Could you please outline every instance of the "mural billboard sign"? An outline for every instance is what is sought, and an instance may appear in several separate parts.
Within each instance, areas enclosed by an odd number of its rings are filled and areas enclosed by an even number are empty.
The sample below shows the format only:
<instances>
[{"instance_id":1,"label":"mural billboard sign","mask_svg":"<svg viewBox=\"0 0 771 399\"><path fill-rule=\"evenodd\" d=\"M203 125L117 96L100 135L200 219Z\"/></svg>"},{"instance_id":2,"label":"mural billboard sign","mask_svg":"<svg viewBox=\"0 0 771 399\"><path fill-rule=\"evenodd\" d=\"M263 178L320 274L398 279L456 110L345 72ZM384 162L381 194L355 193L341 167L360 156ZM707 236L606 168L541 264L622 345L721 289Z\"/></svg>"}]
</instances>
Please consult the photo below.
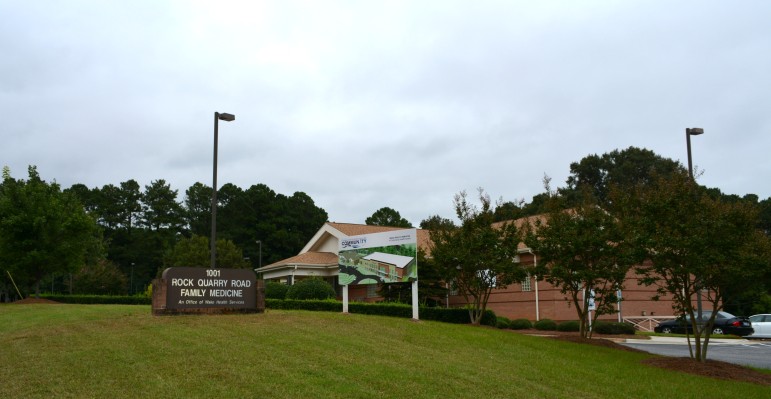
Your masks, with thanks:
<instances>
[{"instance_id":1,"label":"mural billboard sign","mask_svg":"<svg viewBox=\"0 0 771 399\"><path fill-rule=\"evenodd\" d=\"M417 280L417 229L406 229L342 238L339 242L339 285L358 285L405 282L412 282Z\"/></svg>"}]
</instances>

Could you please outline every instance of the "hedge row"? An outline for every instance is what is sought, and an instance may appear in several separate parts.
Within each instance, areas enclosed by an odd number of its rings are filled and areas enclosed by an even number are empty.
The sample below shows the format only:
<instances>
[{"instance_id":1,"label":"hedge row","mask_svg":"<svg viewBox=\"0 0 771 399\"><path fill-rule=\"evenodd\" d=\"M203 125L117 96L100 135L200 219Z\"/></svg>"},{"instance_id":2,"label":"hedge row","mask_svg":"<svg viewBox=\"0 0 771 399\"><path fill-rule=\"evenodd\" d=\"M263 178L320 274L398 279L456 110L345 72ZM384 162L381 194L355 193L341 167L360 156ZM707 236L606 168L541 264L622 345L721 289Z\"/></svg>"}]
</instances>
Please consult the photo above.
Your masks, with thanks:
<instances>
[{"instance_id":1,"label":"hedge row","mask_svg":"<svg viewBox=\"0 0 771 399\"><path fill-rule=\"evenodd\" d=\"M41 298L63 303L76 304L113 304L136 305L151 305L151 298L143 296L80 295L40 294ZM266 308L273 309L322 311L342 312L342 302L333 299L323 300L312 300L276 299L266 298ZM413 317L411 305L393 303L375 303L353 302L349 304L349 313L409 318ZM421 307L419 309L419 319L459 324L466 324L470 323L468 310L464 308L451 308ZM493 311L487 310L480 324L502 328L523 329L530 328L530 322L526 319L519 319L511 321L504 317L497 317ZM593 327L594 331L601 334L635 334L634 326L628 323L597 321ZM559 324L549 319L544 319L534 323L533 327L540 330L578 331L578 321L566 321Z\"/></svg>"},{"instance_id":2,"label":"hedge row","mask_svg":"<svg viewBox=\"0 0 771 399\"><path fill-rule=\"evenodd\" d=\"M49 294L41 294L40 297L46 299L62 303L75 304L113 304L136 305L151 305L151 298L143 296L125 296L103 295L71 295Z\"/></svg>"},{"instance_id":3,"label":"hedge row","mask_svg":"<svg viewBox=\"0 0 771 399\"><path fill-rule=\"evenodd\" d=\"M376 303L350 302L348 308L349 313L409 318L412 318L412 307L408 305L395 303ZM335 300L292 300L266 299L266 308L271 309L326 311L342 312L342 302ZM459 324L466 324L470 323L469 313L467 309L461 308L447 308L425 307L420 306L419 311L419 319ZM487 310L482 319L481 324L495 326L497 318L493 311Z\"/></svg>"},{"instance_id":4,"label":"hedge row","mask_svg":"<svg viewBox=\"0 0 771 399\"><path fill-rule=\"evenodd\" d=\"M151 305L151 298L142 296L77 295L40 294L42 298L62 303L77 304L115 304L138 305ZM266 308L271 309L301 310L342 312L342 302L330 299L326 300L299 300L287 299L283 300L266 298ZM408 318L412 318L412 309L410 305L394 303L375 303L351 302L348 309L350 313ZM464 308L455 308L419 307L419 316L421 320L429 320L459 324L470 324L469 311ZM496 326L497 317L493 311L487 310L482 319L481 324L491 326Z\"/></svg>"},{"instance_id":5,"label":"hedge row","mask_svg":"<svg viewBox=\"0 0 771 399\"><path fill-rule=\"evenodd\" d=\"M331 311L342 312L342 303L338 301L329 299L327 300L305 300L283 299L265 298L265 304L267 309L301 310L320 311Z\"/></svg>"}]
</instances>

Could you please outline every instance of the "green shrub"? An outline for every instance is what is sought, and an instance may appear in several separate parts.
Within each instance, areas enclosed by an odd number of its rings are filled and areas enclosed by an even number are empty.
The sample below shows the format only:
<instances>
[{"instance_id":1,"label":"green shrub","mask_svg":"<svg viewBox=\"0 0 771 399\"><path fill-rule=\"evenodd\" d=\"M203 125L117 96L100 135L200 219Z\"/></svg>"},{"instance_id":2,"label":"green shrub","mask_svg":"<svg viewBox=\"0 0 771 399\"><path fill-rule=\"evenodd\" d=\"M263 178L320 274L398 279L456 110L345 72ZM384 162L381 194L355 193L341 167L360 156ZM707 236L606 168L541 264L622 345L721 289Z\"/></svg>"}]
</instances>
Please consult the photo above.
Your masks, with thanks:
<instances>
[{"instance_id":1,"label":"green shrub","mask_svg":"<svg viewBox=\"0 0 771 399\"><path fill-rule=\"evenodd\" d=\"M519 318L521 319L516 319L511 321L509 327L510 329L517 330L529 329L532 328L532 323L527 319Z\"/></svg>"},{"instance_id":2,"label":"green shrub","mask_svg":"<svg viewBox=\"0 0 771 399\"><path fill-rule=\"evenodd\" d=\"M491 310L486 310L482 317L480 321L480 325L495 326L497 323L497 317L495 313ZM468 317L467 320L469 320Z\"/></svg>"},{"instance_id":3,"label":"green shrub","mask_svg":"<svg viewBox=\"0 0 771 399\"><path fill-rule=\"evenodd\" d=\"M629 323L609 322L601 321L597 321L593 327L593 331L602 334L614 334L612 335L624 334L635 335L635 329L633 325Z\"/></svg>"},{"instance_id":4,"label":"green shrub","mask_svg":"<svg viewBox=\"0 0 771 399\"><path fill-rule=\"evenodd\" d=\"M289 289L288 285L282 283L271 281L265 281L265 299L285 299Z\"/></svg>"},{"instance_id":5,"label":"green shrub","mask_svg":"<svg viewBox=\"0 0 771 399\"><path fill-rule=\"evenodd\" d=\"M580 331L580 325L579 321L566 321L558 324L556 328L557 331L566 332L575 332Z\"/></svg>"},{"instance_id":6,"label":"green shrub","mask_svg":"<svg viewBox=\"0 0 771 399\"><path fill-rule=\"evenodd\" d=\"M498 318L496 314L491 310L487 309L482 315L480 321L480 325L483 325L495 327L498 322ZM467 305L462 308L456 308L461 309L468 314L472 307L471 305ZM470 316L462 318L467 321L462 323L470 323Z\"/></svg>"},{"instance_id":7,"label":"green shrub","mask_svg":"<svg viewBox=\"0 0 771 399\"><path fill-rule=\"evenodd\" d=\"M541 319L543 320L536 321L534 324L534 328L538 330L550 331L554 331L557 327L557 323L553 320L549 319Z\"/></svg>"},{"instance_id":8,"label":"green shrub","mask_svg":"<svg viewBox=\"0 0 771 399\"><path fill-rule=\"evenodd\" d=\"M496 327L500 329L508 329L510 325L511 320L507 318L502 316L498 316L497 319L496 323Z\"/></svg>"},{"instance_id":9,"label":"green shrub","mask_svg":"<svg viewBox=\"0 0 771 399\"><path fill-rule=\"evenodd\" d=\"M334 298L336 294L332 286L324 280L317 278L302 279L289 287L286 293L286 299L309 300L322 300L330 298Z\"/></svg>"}]
</instances>

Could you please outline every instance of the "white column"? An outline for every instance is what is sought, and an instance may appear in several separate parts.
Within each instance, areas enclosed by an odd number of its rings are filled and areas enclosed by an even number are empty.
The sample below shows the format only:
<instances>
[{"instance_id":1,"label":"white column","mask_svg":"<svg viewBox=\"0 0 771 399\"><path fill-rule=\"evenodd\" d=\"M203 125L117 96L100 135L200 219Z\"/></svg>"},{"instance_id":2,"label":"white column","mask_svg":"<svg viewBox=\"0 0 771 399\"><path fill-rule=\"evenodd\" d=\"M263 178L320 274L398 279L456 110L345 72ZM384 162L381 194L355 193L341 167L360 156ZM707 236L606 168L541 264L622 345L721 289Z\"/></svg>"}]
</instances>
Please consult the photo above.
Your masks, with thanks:
<instances>
[{"instance_id":1,"label":"white column","mask_svg":"<svg viewBox=\"0 0 771 399\"><path fill-rule=\"evenodd\" d=\"M540 321L539 301L538 280L537 276L534 276L535 292L535 305L536 317L536 321Z\"/></svg>"}]
</instances>

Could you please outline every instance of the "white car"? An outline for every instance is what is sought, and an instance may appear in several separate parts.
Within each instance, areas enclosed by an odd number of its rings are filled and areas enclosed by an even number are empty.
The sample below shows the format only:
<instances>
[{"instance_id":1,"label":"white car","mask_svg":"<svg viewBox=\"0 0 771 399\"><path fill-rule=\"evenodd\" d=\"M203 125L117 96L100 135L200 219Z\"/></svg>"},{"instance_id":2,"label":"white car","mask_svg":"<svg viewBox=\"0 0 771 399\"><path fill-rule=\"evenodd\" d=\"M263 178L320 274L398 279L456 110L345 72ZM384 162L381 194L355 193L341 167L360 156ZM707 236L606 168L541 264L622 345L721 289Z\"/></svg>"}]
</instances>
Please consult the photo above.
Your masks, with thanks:
<instances>
[{"instance_id":1,"label":"white car","mask_svg":"<svg viewBox=\"0 0 771 399\"><path fill-rule=\"evenodd\" d=\"M771 339L771 314L757 314L759 315L754 315L749 318L754 329L754 334L744 337L750 339Z\"/></svg>"}]
</instances>

